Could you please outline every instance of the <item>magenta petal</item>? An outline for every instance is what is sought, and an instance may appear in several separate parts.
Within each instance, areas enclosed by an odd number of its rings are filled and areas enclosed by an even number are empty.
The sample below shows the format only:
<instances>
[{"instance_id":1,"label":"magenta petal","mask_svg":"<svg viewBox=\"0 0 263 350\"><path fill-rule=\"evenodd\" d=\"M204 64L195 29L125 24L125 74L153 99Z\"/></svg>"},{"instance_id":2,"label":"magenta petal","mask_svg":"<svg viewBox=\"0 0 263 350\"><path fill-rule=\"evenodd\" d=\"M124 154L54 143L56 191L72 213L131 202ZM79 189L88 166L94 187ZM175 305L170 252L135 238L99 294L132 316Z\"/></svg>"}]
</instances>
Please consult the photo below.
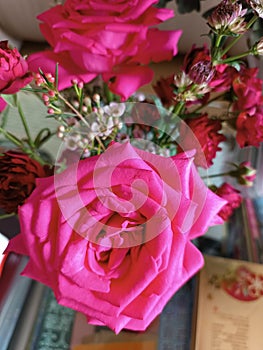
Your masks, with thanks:
<instances>
[{"instance_id":1,"label":"magenta petal","mask_svg":"<svg viewBox=\"0 0 263 350\"><path fill-rule=\"evenodd\" d=\"M149 83L153 78L154 74L152 70L148 67L142 66L130 66L132 67L126 66L121 66L117 72L117 74L113 76L112 74L103 74L102 76L104 81L108 82L110 90L115 93L122 97L122 100L125 100L135 92L142 86ZM109 80L113 78L113 82Z\"/></svg>"}]
</instances>

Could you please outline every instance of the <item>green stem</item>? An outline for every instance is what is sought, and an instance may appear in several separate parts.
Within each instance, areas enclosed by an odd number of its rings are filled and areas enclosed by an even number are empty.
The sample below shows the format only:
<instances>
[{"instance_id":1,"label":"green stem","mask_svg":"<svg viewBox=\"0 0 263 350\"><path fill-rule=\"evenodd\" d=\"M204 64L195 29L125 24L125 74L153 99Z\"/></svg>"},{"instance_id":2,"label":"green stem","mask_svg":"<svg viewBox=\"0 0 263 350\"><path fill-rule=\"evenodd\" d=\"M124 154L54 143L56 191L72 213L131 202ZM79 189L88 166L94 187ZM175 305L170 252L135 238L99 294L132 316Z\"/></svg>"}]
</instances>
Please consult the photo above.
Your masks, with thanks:
<instances>
[{"instance_id":1,"label":"green stem","mask_svg":"<svg viewBox=\"0 0 263 350\"><path fill-rule=\"evenodd\" d=\"M89 126L89 123L87 121L77 109L69 102L58 92L57 93L57 94L60 100L62 100L65 104L67 106L73 111L76 115L85 125Z\"/></svg>"},{"instance_id":2,"label":"green stem","mask_svg":"<svg viewBox=\"0 0 263 350\"><path fill-rule=\"evenodd\" d=\"M229 172L225 172L227 173L222 173L216 174L208 175L204 177L201 178L213 178L217 177L228 176L229 174Z\"/></svg>"},{"instance_id":3,"label":"green stem","mask_svg":"<svg viewBox=\"0 0 263 350\"><path fill-rule=\"evenodd\" d=\"M222 53L221 57L222 57L237 43L243 35L240 35L235 38L235 39L231 41L227 47L222 51ZM248 29L255 23L258 18L257 14L256 16L255 14L248 23L247 25L247 29Z\"/></svg>"},{"instance_id":4,"label":"green stem","mask_svg":"<svg viewBox=\"0 0 263 350\"><path fill-rule=\"evenodd\" d=\"M18 140L15 136L8 132L4 129L1 127L0 126L0 131L6 138L7 139L13 143L17 146L21 148L22 148L22 142Z\"/></svg>"},{"instance_id":5,"label":"green stem","mask_svg":"<svg viewBox=\"0 0 263 350\"><path fill-rule=\"evenodd\" d=\"M15 213L11 213L9 214L4 214L0 215L0 220L8 218L17 215Z\"/></svg>"},{"instance_id":6,"label":"green stem","mask_svg":"<svg viewBox=\"0 0 263 350\"><path fill-rule=\"evenodd\" d=\"M204 104L200 106L199 106L191 112L194 114L197 113L203 109L204 108L208 106L213 102L218 100L222 97L224 97L225 93L223 93L221 94L216 96L210 99Z\"/></svg>"},{"instance_id":7,"label":"green stem","mask_svg":"<svg viewBox=\"0 0 263 350\"><path fill-rule=\"evenodd\" d=\"M58 97L74 112L77 116L86 126L90 127L89 123L88 122L76 108L69 102L58 92L57 93ZM105 149L105 148L102 142L98 136L96 136L96 140L97 140L100 146L104 151Z\"/></svg>"},{"instance_id":8,"label":"green stem","mask_svg":"<svg viewBox=\"0 0 263 350\"><path fill-rule=\"evenodd\" d=\"M28 143L32 151L33 150L35 149L35 146L29 130L29 128L27 124L26 119L24 114L20 103L18 101L17 105L19 114L21 120L27 137Z\"/></svg>"},{"instance_id":9,"label":"green stem","mask_svg":"<svg viewBox=\"0 0 263 350\"><path fill-rule=\"evenodd\" d=\"M172 119L175 118L179 116L181 112L184 107L185 103L182 101L181 101L178 103L177 104L172 112L172 115L173 113Z\"/></svg>"},{"instance_id":10,"label":"green stem","mask_svg":"<svg viewBox=\"0 0 263 350\"><path fill-rule=\"evenodd\" d=\"M253 53L249 50L250 51L247 51L241 54L237 55L233 57L229 57L220 61L220 63L230 63L235 61L241 58L246 57L251 54Z\"/></svg>"}]
</instances>

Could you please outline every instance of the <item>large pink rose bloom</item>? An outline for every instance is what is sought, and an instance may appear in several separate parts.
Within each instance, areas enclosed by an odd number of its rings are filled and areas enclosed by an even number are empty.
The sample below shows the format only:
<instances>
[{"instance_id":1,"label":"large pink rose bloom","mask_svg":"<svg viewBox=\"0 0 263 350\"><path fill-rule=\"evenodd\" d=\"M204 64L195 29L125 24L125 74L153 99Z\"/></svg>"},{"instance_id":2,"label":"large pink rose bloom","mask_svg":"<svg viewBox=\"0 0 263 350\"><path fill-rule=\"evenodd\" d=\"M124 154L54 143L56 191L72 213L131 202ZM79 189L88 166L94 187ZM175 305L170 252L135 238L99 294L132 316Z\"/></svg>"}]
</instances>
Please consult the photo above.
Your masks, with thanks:
<instances>
[{"instance_id":1,"label":"large pink rose bloom","mask_svg":"<svg viewBox=\"0 0 263 350\"><path fill-rule=\"evenodd\" d=\"M13 94L19 91L23 87L29 83L32 79L32 75L28 70L28 66L27 62L20 54L16 48L13 49L9 48L7 41L0 41L0 94ZM4 107L4 103L1 98L0 105L1 111Z\"/></svg>"},{"instance_id":2,"label":"large pink rose bloom","mask_svg":"<svg viewBox=\"0 0 263 350\"><path fill-rule=\"evenodd\" d=\"M37 187L24 205L20 207L19 216L21 227L21 233L10 241L8 250L29 256L29 263L22 274L39 281L52 288L59 303L84 313L89 323L108 326L118 333L123 328L134 330L145 330L154 318L161 312L168 301L179 288L203 266L203 256L190 241L205 233L210 225L224 222L217 214L226 202L207 188L195 169L191 155L183 154L170 158L165 158L134 148L128 143L123 144L115 143L101 155L88 158L54 176L37 180Z\"/></svg>"},{"instance_id":3,"label":"large pink rose bloom","mask_svg":"<svg viewBox=\"0 0 263 350\"><path fill-rule=\"evenodd\" d=\"M171 59L177 52L177 44L182 31L160 31L154 26L174 16L173 11L168 9L158 9L152 5L158 2L157 0L134 0L130 1L122 0L113 1L103 0L96 1L86 0L66 0L64 5L59 5L52 8L38 16L42 33L51 46L51 50L32 54L29 58L30 69L37 72L40 66L43 71L54 73L56 63L59 62L59 78L60 88L68 87L73 79L80 79L87 83L98 75L102 75L103 80L108 83L111 90L126 99L141 86L151 81L153 77L153 72L147 65L152 62L158 62Z\"/></svg>"}]
</instances>

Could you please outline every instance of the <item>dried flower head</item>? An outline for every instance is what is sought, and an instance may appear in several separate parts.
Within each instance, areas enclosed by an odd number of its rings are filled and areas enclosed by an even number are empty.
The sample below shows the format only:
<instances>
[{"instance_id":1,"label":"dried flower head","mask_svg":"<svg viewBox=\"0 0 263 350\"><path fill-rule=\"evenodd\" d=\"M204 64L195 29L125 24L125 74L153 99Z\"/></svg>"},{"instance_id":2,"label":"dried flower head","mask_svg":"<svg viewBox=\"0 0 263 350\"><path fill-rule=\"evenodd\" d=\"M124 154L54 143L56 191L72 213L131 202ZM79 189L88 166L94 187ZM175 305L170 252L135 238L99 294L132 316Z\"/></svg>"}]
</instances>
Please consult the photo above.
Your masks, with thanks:
<instances>
[{"instance_id":1,"label":"dried flower head","mask_svg":"<svg viewBox=\"0 0 263 350\"><path fill-rule=\"evenodd\" d=\"M256 13L259 17L263 18L263 1L261 0L247 0L247 2L250 6Z\"/></svg>"},{"instance_id":2,"label":"dried flower head","mask_svg":"<svg viewBox=\"0 0 263 350\"><path fill-rule=\"evenodd\" d=\"M251 52L255 55L261 55L259 56L263 55L263 38L262 38L254 44L251 50L253 51Z\"/></svg>"},{"instance_id":3,"label":"dried flower head","mask_svg":"<svg viewBox=\"0 0 263 350\"><path fill-rule=\"evenodd\" d=\"M243 16L246 14L247 10L242 8L242 4L237 3L239 2L234 2L230 0L223 0L215 9L212 13L208 18L208 24L211 29L222 34L243 34L246 30L246 23Z\"/></svg>"},{"instance_id":4,"label":"dried flower head","mask_svg":"<svg viewBox=\"0 0 263 350\"><path fill-rule=\"evenodd\" d=\"M211 91L211 89L208 84L209 83L205 82L198 84L193 81L185 72L180 73L182 74L175 75L174 80L175 89L174 98L175 101L192 102L196 101L203 97L203 96Z\"/></svg>"}]
</instances>

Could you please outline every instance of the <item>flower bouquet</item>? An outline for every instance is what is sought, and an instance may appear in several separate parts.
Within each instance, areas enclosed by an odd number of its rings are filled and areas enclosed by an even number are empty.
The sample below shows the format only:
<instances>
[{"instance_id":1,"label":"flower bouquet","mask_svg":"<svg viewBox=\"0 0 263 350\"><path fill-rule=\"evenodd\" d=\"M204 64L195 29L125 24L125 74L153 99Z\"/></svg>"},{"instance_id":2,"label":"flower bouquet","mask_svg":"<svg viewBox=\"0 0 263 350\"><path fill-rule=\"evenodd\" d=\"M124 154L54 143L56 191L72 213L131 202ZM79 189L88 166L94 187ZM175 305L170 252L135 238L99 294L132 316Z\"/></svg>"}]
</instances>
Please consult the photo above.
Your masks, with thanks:
<instances>
[{"instance_id":1,"label":"flower bouquet","mask_svg":"<svg viewBox=\"0 0 263 350\"><path fill-rule=\"evenodd\" d=\"M244 54L234 57L228 55L228 50L251 26L258 18L258 12L235 1L222 1L207 20L212 47L195 47L187 54L178 74L162 79L155 85L156 96L143 96L138 89L153 79L153 72L149 67L149 63L171 60L177 53L177 44L182 31L161 31L155 26L174 15L172 11L155 7L156 0L126 2L121 0L115 2L66 0L63 5L58 5L39 15L40 27L50 47L23 58L16 48L10 48L5 40L0 43L0 86L2 113L0 131L10 144L3 147L0 159L0 206L6 215L18 215L21 232L10 241L7 251L29 256L29 260L23 274L49 286L60 304L84 313L91 324L105 325L118 333L124 328L134 330L145 330L177 290L203 266L203 256L195 245L195 240L206 233L209 227L224 223L242 200L241 192L233 184L225 181L216 186L212 181L216 174L209 174L209 170L226 139L223 126L227 125L235 131L235 139L239 147L259 146L263 139L262 84L255 68L249 68L241 58L262 53L261 42L256 43ZM20 101L21 93L36 94L47 109L47 124L33 135ZM247 160L239 164L235 163L227 164L223 175L236 180L239 185L251 186L255 177L255 171ZM17 107L26 136L20 139L5 127L9 110ZM59 149L52 150L51 159L42 149L51 136L61 140ZM227 108L218 115L210 114L209 106L219 100ZM57 130L51 130L48 123L53 118L57 123Z\"/></svg>"}]
</instances>

